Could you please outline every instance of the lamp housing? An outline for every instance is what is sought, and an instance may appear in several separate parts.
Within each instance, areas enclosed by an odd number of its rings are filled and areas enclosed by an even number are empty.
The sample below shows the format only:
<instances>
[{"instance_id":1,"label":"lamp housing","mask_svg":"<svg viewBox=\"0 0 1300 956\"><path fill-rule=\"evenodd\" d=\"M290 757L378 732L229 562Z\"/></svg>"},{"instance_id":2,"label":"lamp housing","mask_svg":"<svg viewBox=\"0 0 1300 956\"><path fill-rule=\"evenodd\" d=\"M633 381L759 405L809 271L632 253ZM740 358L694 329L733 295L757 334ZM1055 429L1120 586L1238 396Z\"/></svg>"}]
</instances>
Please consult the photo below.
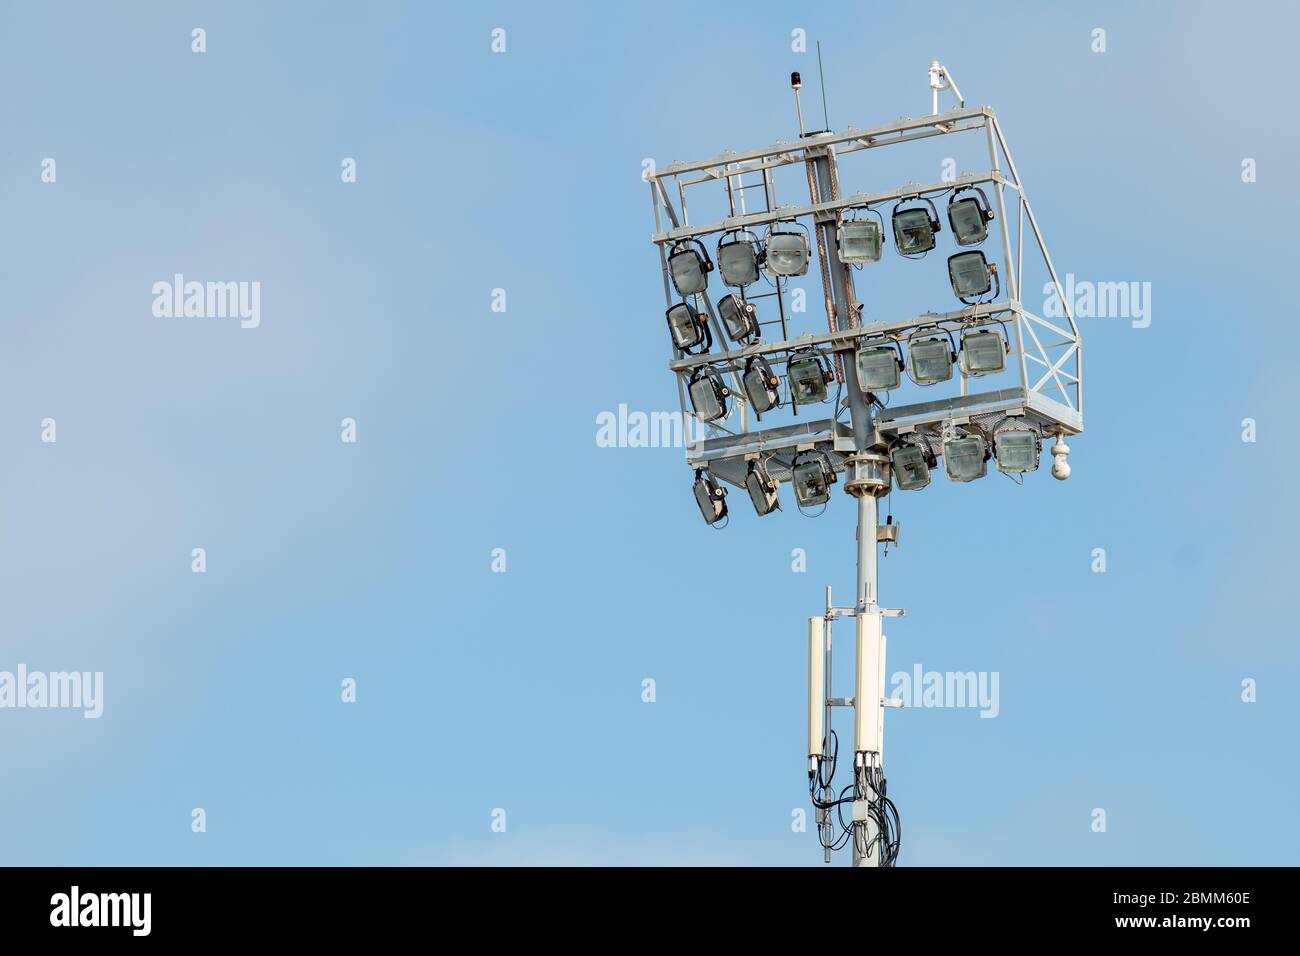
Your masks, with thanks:
<instances>
[{"instance_id":1,"label":"lamp housing","mask_svg":"<svg viewBox=\"0 0 1300 956\"><path fill-rule=\"evenodd\" d=\"M923 197L900 201L895 207L892 214L892 223L896 247L899 253L905 257L918 257L935 248L937 234L942 230L936 208L932 201ZM906 205L909 201L919 205Z\"/></svg>"},{"instance_id":2,"label":"lamp housing","mask_svg":"<svg viewBox=\"0 0 1300 956\"><path fill-rule=\"evenodd\" d=\"M704 292L707 288L708 274L715 267L706 250L700 240L682 240L673 246L668 257L669 273L676 291L684 297Z\"/></svg>"},{"instance_id":3,"label":"lamp housing","mask_svg":"<svg viewBox=\"0 0 1300 956\"><path fill-rule=\"evenodd\" d=\"M994 216L985 192L980 187L966 186L953 193L947 208L948 219L956 242L959 246L977 245L988 237L988 223L994 220Z\"/></svg>"},{"instance_id":4,"label":"lamp housing","mask_svg":"<svg viewBox=\"0 0 1300 956\"><path fill-rule=\"evenodd\" d=\"M982 436L974 434L967 434L962 436L945 440L943 444L943 455L946 474L949 480L956 482L968 482L986 476L990 452Z\"/></svg>"},{"instance_id":5,"label":"lamp housing","mask_svg":"<svg viewBox=\"0 0 1300 956\"><path fill-rule=\"evenodd\" d=\"M913 339L908 344L908 361L909 373L914 382L919 385L931 385L951 379L956 357L951 339L947 337L932 336L927 338Z\"/></svg>"},{"instance_id":6,"label":"lamp housing","mask_svg":"<svg viewBox=\"0 0 1300 956\"><path fill-rule=\"evenodd\" d=\"M701 468L696 473L693 491L696 502L706 523L712 525L727 516L726 496L728 491L719 485L714 478Z\"/></svg>"}]
</instances>

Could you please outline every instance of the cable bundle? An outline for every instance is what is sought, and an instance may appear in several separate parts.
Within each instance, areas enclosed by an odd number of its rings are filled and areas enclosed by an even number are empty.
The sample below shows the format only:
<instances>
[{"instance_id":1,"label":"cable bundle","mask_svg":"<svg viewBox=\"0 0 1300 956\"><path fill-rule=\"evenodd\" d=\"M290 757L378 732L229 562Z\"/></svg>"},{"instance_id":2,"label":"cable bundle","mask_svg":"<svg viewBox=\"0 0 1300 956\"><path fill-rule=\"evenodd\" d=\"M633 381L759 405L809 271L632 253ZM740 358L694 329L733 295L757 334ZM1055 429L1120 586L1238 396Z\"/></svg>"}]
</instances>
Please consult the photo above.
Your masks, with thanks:
<instances>
[{"instance_id":1,"label":"cable bundle","mask_svg":"<svg viewBox=\"0 0 1300 956\"><path fill-rule=\"evenodd\" d=\"M896 806L887 796L887 784L880 766L864 766L859 768L856 783L843 787L834 800L823 800L821 794L833 792L833 783L838 760L838 734L831 730L831 757L818 757L815 770L809 772L809 795L813 807L820 811L836 810L833 818L838 824L838 832L828 841L825 829L819 824L817 828L818 839L825 850L837 851L847 846L850 839L854 839L859 856L870 856L874 852L883 867L895 867L901 846L901 823ZM868 842L866 825L855 826L852 820L845 821L842 810L846 804L850 806L857 800L865 800L869 803L868 813L874 825L875 836Z\"/></svg>"}]
</instances>

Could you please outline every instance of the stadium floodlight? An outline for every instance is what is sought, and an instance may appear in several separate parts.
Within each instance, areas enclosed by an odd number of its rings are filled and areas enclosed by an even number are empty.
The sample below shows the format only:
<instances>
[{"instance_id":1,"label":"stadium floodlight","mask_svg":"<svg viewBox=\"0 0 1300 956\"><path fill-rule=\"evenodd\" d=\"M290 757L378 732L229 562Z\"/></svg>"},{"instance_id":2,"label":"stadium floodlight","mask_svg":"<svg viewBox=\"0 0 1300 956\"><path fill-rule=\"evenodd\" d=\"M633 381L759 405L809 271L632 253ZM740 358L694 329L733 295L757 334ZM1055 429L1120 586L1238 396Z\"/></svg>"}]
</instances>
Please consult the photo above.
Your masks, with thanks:
<instances>
[{"instance_id":1,"label":"stadium floodlight","mask_svg":"<svg viewBox=\"0 0 1300 956\"><path fill-rule=\"evenodd\" d=\"M792 468L792 481L799 506L812 506L828 503L830 495L830 485L836 481L836 477L826 458L825 454L820 452L803 452L796 456Z\"/></svg>"},{"instance_id":2,"label":"stadium floodlight","mask_svg":"<svg viewBox=\"0 0 1300 956\"><path fill-rule=\"evenodd\" d=\"M948 260L948 267L952 289L955 295L965 304L976 304L974 300L990 292L994 281L998 281L997 291L992 294L995 299L1000 293L1000 280L997 280L997 267L988 263L982 250L954 254Z\"/></svg>"},{"instance_id":3,"label":"stadium floodlight","mask_svg":"<svg viewBox=\"0 0 1300 956\"><path fill-rule=\"evenodd\" d=\"M842 218L837 234L837 247L839 260L845 264L860 264L877 262L881 260L883 244L883 218L877 210L867 210L878 218L871 219Z\"/></svg>"},{"instance_id":4,"label":"stadium floodlight","mask_svg":"<svg viewBox=\"0 0 1300 956\"><path fill-rule=\"evenodd\" d=\"M787 230L769 231L764 244L766 268L769 273L775 276L799 276L807 273L810 259L810 246L806 227L799 223L791 223L804 231Z\"/></svg>"},{"instance_id":5,"label":"stadium floodlight","mask_svg":"<svg viewBox=\"0 0 1300 956\"><path fill-rule=\"evenodd\" d=\"M724 284L734 287L745 287L757 281L759 277L758 251L758 238L747 230L736 230L724 234L720 240L716 250L717 262Z\"/></svg>"},{"instance_id":6,"label":"stadium floodlight","mask_svg":"<svg viewBox=\"0 0 1300 956\"><path fill-rule=\"evenodd\" d=\"M681 241L674 245L668 257L668 264L672 281L678 293L684 297L704 292L707 287L707 275L714 267L702 242L696 239Z\"/></svg>"},{"instance_id":7,"label":"stadium floodlight","mask_svg":"<svg viewBox=\"0 0 1300 956\"><path fill-rule=\"evenodd\" d=\"M883 605L879 562L899 544L888 496L953 482L978 484L969 494L997 490L977 481L1001 471L1019 485L1033 466L1061 481L1071 475L1067 442L1083 430L1082 345L1070 290L1053 264L1000 123L991 108L969 105L941 62L929 65L933 114L831 129L829 119L806 127L798 72L791 77L798 138L778 134L767 147L714 149L702 158L646 169L654 226L650 241L667 309L683 303L675 318L688 354L674 342L666 363L685 419L702 435L686 444L685 459L697 482L699 510L713 530L727 525L731 491L750 501L757 516L783 510L815 516L841 495L832 522L856 520L856 572L852 589L833 600L829 587L808 628L808 793L816 814L810 831L826 864L843 847L856 867L893 867L901 861L898 808L886 793L886 717L892 717L885 629L904 609ZM886 246L905 259L936 258L910 267L938 280L946 271L956 303L933 285L917 302L887 302L860 287L868 263L884 264ZM940 155L962 155L966 173L954 178L908 167L897 145L934 137ZM969 591L993 570L967 570L930 581ZM712 593L719 621L734 613L736 594ZM1026 308L1026 288L1044 290L1043 319ZM996 503L970 503L961 517L989 515ZM807 316L805 294L815 294L826 314ZM939 97L951 93L955 109L941 113Z\"/></svg>"},{"instance_id":8,"label":"stadium floodlight","mask_svg":"<svg viewBox=\"0 0 1300 956\"><path fill-rule=\"evenodd\" d=\"M760 330L756 317L756 307L733 293L720 298L718 305L718 313L730 338L739 344L746 345L758 340Z\"/></svg>"},{"instance_id":9,"label":"stadium floodlight","mask_svg":"<svg viewBox=\"0 0 1300 956\"><path fill-rule=\"evenodd\" d=\"M946 337L933 336L919 339L913 338L908 343L909 374L917 385L931 385L950 380L952 376L953 365L957 359L956 349L950 333L945 333Z\"/></svg>"},{"instance_id":10,"label":"stadium floodlight","mask_svg":"<svg viewBox=\"0 0 1300 956\"><path fill-rule=\"evenodd\" d=\"M1036 471L1039 465L1041 450L1041 441L1037 432L1025 424L1008 418L1005 423L998 426L994 433L994 449L998 470L1005 473L1024 473Z\"/></svg>"},{"instance_id":11,"label":"stadium floodlight","mask_svg":"<svg viewBox=\"0 0 1300 956\"><path fill-rule=\"evenodd\" d=\"M674 346L679 350L688 354L698 347L703 345L703 351L707 351L712 343L707 321L705 316L696 312L689 303L683 302L674 305L666 311L666 317Z\"/></svg>"},{"instance_id":12,"label":"stadium floodlight","mask_svg":"<svg viewBox=\"0 0 1300 956\"><path fill-rule=\"evenodd\" d=\"M712 525L726 517L728 512L726 502L727 490L719 485L714 478L703 469L696 469L693 489L696 502L706 523Z\"/></svg>"},{"instance_id":13,"label":"stadium floodlight","mask_svg":"<svg viewBox=\"0 0 1300 956\"><path fill-rule=\"evenodd\" d=\"M755 355L747 359L742 376L742 386L753 410L760 421L762 414L780 405L779 379L763 357Z\"/></svg>"},{"instance_id":14,"label":"stadium floodlight","mask_svg":"<svg viewBox=\"0 0 1300 956\"><path fill-rule=\"evenodd\" d=\"M901 373L905 366L901 348L896 342L891 346L868 346L859 350L856 355L859 385L864 392L887 391L897 388L901 383Z\"/></svg>"},{"instance_id":15,"label":"stadium floodlight","mask_svg":"<svg viewBox=\"0 0 1300 956\"><path fill-rule=\"evenodd\" d=\"M994 218L987 196L981 187L967 186L958 189L953 193L947 208L949 222L956 242L960 246L975 245L985 240L988 234L987 226ZM962 197L963 192L970 192L968 196Z\"/></svg>"},{"instance_id":16,"label":"stadium floodlight","mask_svg":"<svg viewBox=\"0 0 1300 956\"><path fill-rule=\"evenodd\" d=\"M691 374L688 383L688 389L694 413L701 421L713 421L724 417L727 413L727 398L730 394L729 388L724 384L718 371L710 366L698 368Z\"/></svg>"},{"instance_id":17,"label":"stadium floodlight","mask_svg":"<svg viewBox=\"0 0 1300 956\"><path fill-rule=\"evenodd\" d=\"M943 444L943 455L946 474L952 482L969 482L985 476L990 453L984 438L977 434L968 434L947 440Z\"/></svg>"},{"instance_id":18,"label":"stadium floodlight","mask_svg":"<svg viewBox=\"0 0 1300 956\"><path fill-rule=\"evenodd\" d=\"M890 450L891 465L896 485L901 490L919 490L929 486L931 479L931 469L937 466L937 460L927 445L902 440Z\"/></svg>"},{"instance_id":19,"label":"stadium floodlight","mask_svg":"<svg viewBox=\"0 0 1300 956\"><path fill-rule=\"evenodd\" d=\"M749 462L745 485L758 516L764 516L780 508L777 481L771 477L765 464L761 459L755 458Z\"/></svg>"},{"instance_id":20,"label":"stadium floodlight","mask_svg":"<svg viewBox=\"0 0 1300 956\"><path fill-rule=\"evenodd\" d=\"M966 331L961 334L960 366L965 374L973 376L992 374L1003 371L1005 367L1005 358L1009 348L1003 336L995 330L986 330Z\"/></svg>"},{"instance_id":21,"label":"stadium floodlight","mask_svg":"<svg viewBox=\"0 0 1300 956\"><path fill-rule=\"evenodd\" d=\"M828 399L828 384L833 378L833 374L818 352L810 349L802 349L793 353L787 365L787 374L791 395L795 405L819 403Z\"/></svg>"},{"instance_id":22,"label":"stadium floodlight","mask_svg":"<svg viewBox=\"0 0 1300 956\"><path fill-rule=\"evenodd\" d=\"M896 246L900 254L907 258L918 257L936 247L936 234L942 231L936 207L930 199L922 197L900 200L893 210L892 220ZM906 205L909 203L919 203L919 205Z\"/></svg>"}]
</instances>

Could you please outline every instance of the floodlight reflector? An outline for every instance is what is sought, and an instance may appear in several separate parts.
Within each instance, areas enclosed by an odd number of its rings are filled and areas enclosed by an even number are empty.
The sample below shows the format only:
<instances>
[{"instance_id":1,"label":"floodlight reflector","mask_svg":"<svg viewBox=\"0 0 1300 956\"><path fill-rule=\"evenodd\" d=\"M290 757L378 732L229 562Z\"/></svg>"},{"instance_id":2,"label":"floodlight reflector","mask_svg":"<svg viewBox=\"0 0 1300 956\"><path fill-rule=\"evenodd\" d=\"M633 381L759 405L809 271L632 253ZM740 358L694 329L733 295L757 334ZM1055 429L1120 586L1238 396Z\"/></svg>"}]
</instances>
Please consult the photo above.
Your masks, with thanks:
<instances>
[{"instance_id":1,"label":"floodlight reflector","mask_svg":"<svg viewBox=\"0 0 1300 956\"><path fill-rule=\"evenodd\" d=\"M987 224L995 218L989 205L987 197L983 190L977 187L965 187L955 192L948 206L948 218L957 244L961 246L975 245L985 240L988 234ZM961 194L968 191L970 195L960 198Z\"/></svg>"},{"instance_id":2,"label":"floodlight reflector","mask_svg":"<svg viewBox=\"0 0 1300 956\"><path fill-rule=\"evenodd\" d=\"M812 452L805 452L796 457L792 469L792 481L799 506L813 506L826 503L830 496L830 485L836 479L823 454Z\"/></svg>"},{"instance_id":3,"label":"floodlight reflector","mask_svg":"<svg viewBox=\"0 0 1300 956\"><path fill-rule=\"evenodd\" d=\"M919 256L934 248L936 244L936 235L941 229L936 209L932 201L921 196L911 200L904 200L895 206L892 217L896 246L900 254L906 257ZM913 201L923 203L919 206L905 206L904 204Z\"/></svg>"},{"instance_id":4,"label":"floodlight reflector","mask_svg":"<svg viewBox=\"0 0 1300 956\"><path fill-rule=\"evenodd\" d=\"M757 281L759 277L758 254L755 237L746 231L725 234L717 247L717 262L724 284L734 287L745 287ZM734 239L727 238L734 235Z\"/></svg>"},{"instance_id":5,"label":"floodlight reflector","mask_svg":"<svg viewBox=\"0 0 1300 956\"><path fill-rule=\"evenodd\" d=\"M990 291L992 284L992 271L982 250L954 254L948 259L948 266L951 285L955 295L964 301L970 298L985 295Z\"/></svg>"},{"instance_id":6,"label":"floodlight reflector","mask_svg":"<svg viewBox=\"0 0 1300 956\"><path fill-rule=\"evenodd\" d=\"M964 373L974 376L992 374L1004 370L1007 349L1004 338L997 332L989 330L963 332L961 336L960 364Z\"/></svg>"},{"instance_id":7,"label":"floodlight reflector","mask_svg":"<svg viewBox=\"0 0 1300 956\"><path fill-rule=\"evenodd\" d=\"M756 309L754 305L745 301L735 294L729 294L719 300L718 313L730 338L740 344L749 344L758 339L759 329L756 317Z\"/></svg>"},{"instance_id":8,"label":"floodlight reflector","mask_svg":"<svg viewBox=\"0 0 1300 956\"><path fill-rule=\"evenodd\" d=\"M759 459L754 459L750 463L746 478L746 487L756 512L760 517L780 508L777 481L771 477L764 463Z\"/></svg>"},{"instance_id":9,"label":"floodlight reflector","mask_svg":"<svg viewBox=\"0 0 1300 956\"><path fill-rule=\"evenodd\" d=\"M707 287L707 273L712 270L713 264L702 243L697 240L685 240L674 246L668 258L669 271L674 285L680 295L687 296L704 292Z\"/></svg>"},{"instance_id":10,"label":"floodlight reflector","mask_svg":"<svg viewBox=\"0 0 1300 956\"><path fill-rule=\"evenodd\" d=\"M946 338L932 337L921 339L914 339L908 344L910 375L918 385L931 385L951 379L954 358L951 340Z\"/></svg>"},{"instance_id":11,"label":"floodlight reflector","mask_svg":"<svg viewBox=\"0 0 1300 956\"><path fill-rule=\"evenodd\" d=\"M768 234L765 244L766 268L774 276L797 276L807 274L810 254L808 238L806 232L792 231L777 231Z\"/></svg>"},{"instance_id":12,"label":"floodlight reflector","mask_svg":"<svg viewBox=\"0 0 1300 956\"><path fill-rule=\"evenodd\" d=\"M1014 425L1009 427L999 429L994 436L994 447L998 470L1007 473L1024 473L1037 471L1041 450L1041 442L1038 435L1023 425Z\"/></svg>"},{"instance_id":13,"label":"floodlight reflector","mask_svg":"<svg viewBox=\"0 0 1300 956\"><path fill-rule=\"evenodd\" d=\"M916 444L907 443L898 445L890 452L891 465L896 485L901 490L919 490L928 486L931 480L930 468L936 463L932 455Z\"/></svg>"},{"instance_id":14,"label":"floodlight reflector","mask_svg":"<svg viewBox=\"0 0 1300 956\"><path fill-rule=\"evenodd\" d=\"M949 479L955 482L968 482L987 475L987 463L989 452L982 436L969 434L964 436L947 440L943 444L943 455L946 473Z\"/></svg>"},{"instance_id":15,"label":"floodlight reflector","mask_svg":"<svg viewBox=\"0 0 1300 956\"><path fill-rule=\"evenodd\" d=\"M702 470L697 470L693 490L696 502L706 523L712 525L718 522L727 515L727 507L725 499L727 493L726 489L718 485L712 477Z\"/></svg>"},{"instance_id":16,"label":"floodlight reflector","mask_svg":"<svg viewBox=\"0 0 1300 956\"><path fill-rule=\"evenodd\" d=\"M793 401L797 404L810 404L825 401L828 397L828 385L832 375L816 352L802 351L791 358L787 365L787 376Z\"/></svg>"},{"instance_id":17,"label":"floodlight reflector","mask_svg":"<svg viewBox=\"0 0 1300 956\"><path fill-rule=\"evenodd\" d=\"M846 219L841 222L837 236L838 255L841 262L847 264L858 264L878 262L881 258L883 245L883 235L882 222L872 219Z\"/></svg>"},{"instance_id":18,"label":"floodlight reflector","mask_svg":"<svg viewBox=\"0 0 1300 956\"><path fill-rule=\"evenodd\" d=\"M730 393L728 388L723 384L719 375L713 368L695 370L689 379L688 390L695 416L703 421L712 421L724 417L727 411L727 397Z\"/></svg>"},{"instance_id":19,"label":"floodlight reflector","mask_svg":"<svg viewBox=\"0 0 1300 956\"><path fill-rule=\"evenodd\" d=\"M864 347L857 352L856 359L859 385L862 390L870 392L891 390L899 387L901 372L904 366L900 351L895 347L885 346Z\"/></svg>"},{"instance_id":20,"label":"floodlight reflector","mask_svg":"<svg viewBox=\"0 0 1300 956\"><path fill-rule=\"evenodd\" d=\"M747 361L742 376L742 386L753 410L761 422L761 415L780 404L779 379L765 360L760 356L751 356Z\"/></svg>"},{"instance_id":21,"label":"floodlight reflector","mask_svg":"<svg viewBox=\"0 0 1300 956\"><path fill-rule=\"evenodd\" d=\"M666 311L666 317L674 346L681 351L688 352L707 341L708 328L703 316L699 315L689 303L682 302L674 305Z\"/></svg>"}]
</instances>

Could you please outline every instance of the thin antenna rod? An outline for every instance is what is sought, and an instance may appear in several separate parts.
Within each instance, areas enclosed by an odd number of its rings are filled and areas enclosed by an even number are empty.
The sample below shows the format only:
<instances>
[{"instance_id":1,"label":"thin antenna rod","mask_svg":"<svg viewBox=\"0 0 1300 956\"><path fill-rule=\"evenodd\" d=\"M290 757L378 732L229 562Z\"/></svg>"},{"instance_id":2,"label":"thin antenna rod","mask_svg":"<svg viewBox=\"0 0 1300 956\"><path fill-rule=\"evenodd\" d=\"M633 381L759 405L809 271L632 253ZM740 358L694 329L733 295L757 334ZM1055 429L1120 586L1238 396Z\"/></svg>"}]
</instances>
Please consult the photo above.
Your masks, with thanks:
<instances>
[{"instance_id":1,"label":"thin antenna rod","mask_svg":"<svg viewBox=\"0 0 1300 956\"><path fill-rule=\"evenodd\" d=\"M791 77L791 85L794 92L799 125L800 137L804 136L805 130L801 107L800 90L802 85L800 72L792 72Z\"/></svg>"},{"instance_id":2,"label":"thin antenna rod","mask_svg":"<svg viewBox=\"0 0 1300 956\"><path fill-rule=\"evenodd\" d=\"M828 116L825 86L820 41L816 41L819 72L819 80L823 102L824 124L824 129L830 130L830 126Z\"/></svg>"}]
</instances>

